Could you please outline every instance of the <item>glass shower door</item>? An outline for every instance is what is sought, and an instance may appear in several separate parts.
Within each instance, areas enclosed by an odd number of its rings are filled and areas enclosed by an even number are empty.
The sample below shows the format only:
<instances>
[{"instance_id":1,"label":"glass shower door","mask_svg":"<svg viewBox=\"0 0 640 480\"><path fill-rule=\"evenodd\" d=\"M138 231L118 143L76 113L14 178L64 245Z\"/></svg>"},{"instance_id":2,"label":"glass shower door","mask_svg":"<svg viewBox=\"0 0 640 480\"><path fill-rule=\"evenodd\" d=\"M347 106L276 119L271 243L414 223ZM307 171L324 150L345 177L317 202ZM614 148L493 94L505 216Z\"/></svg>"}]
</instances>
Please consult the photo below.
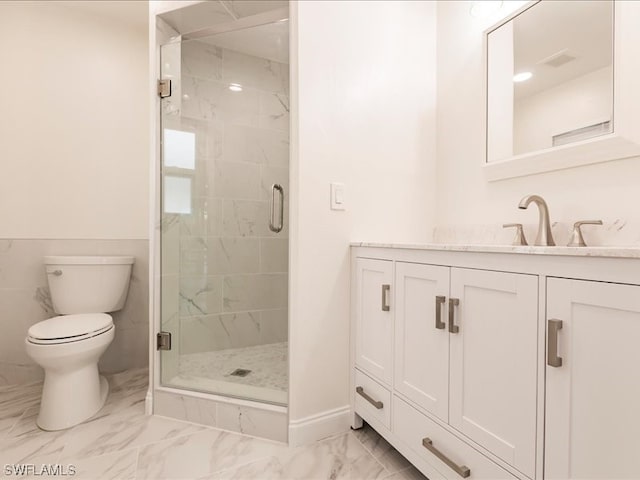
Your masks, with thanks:
<instances>
[{"instance_id":1,"label":"glass shower door","mask_svg":"<svg viewBox=\"0 0 640 480\"><path fill-rule=\"evenodd\" d=\"M289 108L288 22L284 21L166 45L161 48L162 79L171 80L171 95L162 99L161 126L162 133L161 308L161 330L171 334L171 349L161 352L161 379L163 385L279 404L287 403L288 260Z\"/></svg>"}]
</instances>

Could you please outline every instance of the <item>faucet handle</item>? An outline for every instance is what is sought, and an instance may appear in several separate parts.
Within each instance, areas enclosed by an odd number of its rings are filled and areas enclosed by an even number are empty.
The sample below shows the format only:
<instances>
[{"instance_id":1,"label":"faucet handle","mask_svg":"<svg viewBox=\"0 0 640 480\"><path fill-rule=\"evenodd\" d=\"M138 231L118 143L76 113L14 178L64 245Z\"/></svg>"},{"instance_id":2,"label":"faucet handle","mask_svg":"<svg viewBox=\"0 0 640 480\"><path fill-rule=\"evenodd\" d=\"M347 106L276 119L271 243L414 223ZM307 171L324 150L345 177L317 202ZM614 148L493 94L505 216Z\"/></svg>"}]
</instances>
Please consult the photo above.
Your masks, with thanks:
<instances>
[{"instance_id":1,"label":"faucet handle","mask_svg":"<svg viewBox=\"0 0 640 480\"><path fill-rule=\"evenodd\" d=\"M508 224L503 224L503 228L507 228L514 227L516 228L516 234L512 243L512 245L518 246L527 245L528 244L523 231L523 225L519 223L506 223Z\"/></svg>"},{"instance_id":2,"label":"faucet handle","mask_svg":"<svg viewBox=\"0 0 640 480\"><path fill-rule=\"evenodd\" d=\"M582 233L581 228L582 225L601 225L603 224L602 220L584 220L582 221L578 221L574 223L573 231L569 242L566 246L577 247L582 247L586 246Z\"/></svg>"}]
</instances>

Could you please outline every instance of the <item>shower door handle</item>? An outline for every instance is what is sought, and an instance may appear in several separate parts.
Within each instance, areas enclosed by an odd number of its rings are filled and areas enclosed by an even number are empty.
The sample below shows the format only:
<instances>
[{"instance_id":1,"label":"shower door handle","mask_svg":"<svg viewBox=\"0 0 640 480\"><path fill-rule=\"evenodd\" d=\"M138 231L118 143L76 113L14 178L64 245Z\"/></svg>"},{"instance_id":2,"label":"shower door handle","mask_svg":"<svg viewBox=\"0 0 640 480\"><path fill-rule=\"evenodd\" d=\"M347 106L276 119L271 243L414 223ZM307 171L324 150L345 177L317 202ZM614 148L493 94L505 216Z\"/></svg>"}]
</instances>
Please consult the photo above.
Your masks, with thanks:
<instances>
[{"instance_id":1,"label":"shower door handle","mask_svg":"<svg viewBox=\"0 0 640 480\"><path fill-rule=\"evenodd\" d=\"M284 201L284 191L282 186L278 184L273 184L271 188L272 192L270 210L269 230L277 233L281 231L283 227ZM276 192L278 192L280 198L279 219L278 225L276 223L275 216L275 212Z\"/></svg>"}]
</instances>

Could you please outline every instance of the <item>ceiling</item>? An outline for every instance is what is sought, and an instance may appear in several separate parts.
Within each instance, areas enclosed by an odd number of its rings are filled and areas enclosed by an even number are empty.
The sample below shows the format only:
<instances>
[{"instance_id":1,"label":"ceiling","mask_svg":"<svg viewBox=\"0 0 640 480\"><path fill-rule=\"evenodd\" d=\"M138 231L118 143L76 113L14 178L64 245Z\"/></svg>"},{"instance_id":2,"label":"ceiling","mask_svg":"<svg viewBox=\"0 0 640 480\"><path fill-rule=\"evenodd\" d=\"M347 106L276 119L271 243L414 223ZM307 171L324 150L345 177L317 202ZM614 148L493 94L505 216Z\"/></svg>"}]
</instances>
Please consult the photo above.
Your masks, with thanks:
<instances>
[{"instance_id":1,"label":"ceiling","mask_svg":"<svg viewBox=\"0 0 640 480\"><path fill-rule=\"evenodd\" d=\"M217 1L206 1L176 10L170 11L159 16L179 33L184 34L193 32L222 23L231 22L246 17L282 8L288 8L288 0L221 0Z\"/></svg>"},{"instance_id":2,"label":"ceiling","mask_svg":"<svg viewBox=\"0 0 640 480\"><path fill-rule=\"evenodd\" d=\"M289 23L286 19L281 21L269 20L269 23L264 23L264 14L288 7L288 0L228 0L226 1L208 1L196 4L160 15L161 18L182 35L204 30L207 35L191 41L197 41L225 48L250 55L283 63L289 63ZM207 30L213 27L213 31L219 27L220 33L208 35ZM251 25L253 17L257 23Z\"/></svg>"},{"instance_id":3,"label":"ceiling","mask_svg":"<svg viewBox=\"0 0 640 480\"><path fill-rule=\"evenodd\" d=\"M222 33L197 40L202 42L254 56L271 60L282 63L289 64L289 25L288 21L278 21L278 22Z\"/></svg>"},{"instance_id":4,"label":"ceiling","mask_svg":"<svg viewBox=\"0 0 640 480\"><path fill-rule=\"evenodd\" d=\"M175 10L160 14L159 17L179 33L183 34L199 30L215 24L233 21L234 19L222 3L218 1L206 1Z\"/></svg>"},{"instance_id":5,"label":"ceiling","mask_svg":"<svg viewBox=\"0 0 640 480\"><path fill-rule=\"evenodd\" d=\"M613 9L611 1L594 1L541 1L515 18L513 22L514 30L514 73L528 71L533 73L533 77L525 82L515 83L515 98L521 98L531 95L612 64L613 38ZM562 52L576 59L557 67L543 64L542 61Z\"/></svg>"},{"instance_id":6,"label":"ceiling","mask_svg":"<svg viewBox=\"0 0 640 480\"><path fill-rule=\"evenodd\" d=\"M222 2L232 11L230 12L238 18L249 16L268 11L284 8L288 8L289 4L289 0L228 0Z\"/></svg>"}]
</instances>

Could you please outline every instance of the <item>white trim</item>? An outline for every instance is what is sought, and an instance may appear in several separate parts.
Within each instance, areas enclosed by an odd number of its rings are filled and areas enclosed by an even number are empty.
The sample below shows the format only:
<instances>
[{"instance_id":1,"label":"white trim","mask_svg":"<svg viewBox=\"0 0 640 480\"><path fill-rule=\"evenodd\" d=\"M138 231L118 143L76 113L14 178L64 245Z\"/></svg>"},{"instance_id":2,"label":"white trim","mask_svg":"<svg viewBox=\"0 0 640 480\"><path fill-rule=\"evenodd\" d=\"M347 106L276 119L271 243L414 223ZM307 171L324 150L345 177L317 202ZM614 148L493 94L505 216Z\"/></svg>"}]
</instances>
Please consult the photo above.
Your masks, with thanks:
<instances>
[{"instance_id":1,"label":"white trim","mask_svg":"<svg viewBox=\"0 0 640 480\"><path fill-rule=\"evenodd\" d=\"M617 134L607 134L581 141L512 157L505 160L482 164L487 181L493 181L559 170L598 163L624 159L640 155L640 145Z\"/></svg>"},{"instance_id":2,"label":"white trim","mask_svg":"<svg viewBox=\"0 0 640 480\"><path fill-rule=\"evenodd\" d=\"M293 366L297 364L295 360L296 355L292 346L297 344L297 323L303 324L302 310L299 306L298 299L298 269L299 261L298 257L299 237L298 229L299 221L299 186L298 105L298 4L295 0L289 3L289 47L290 120L289 129L290 138L289 157L289 232L288 269L288 335L288 400L289 412L294 412L298 407L294 389L297 379L297 374ZM291 427L291 413L288 420Z\"/></svg>"},{"instance_id":3,"label":"white trim","mask_svg":"<svg viewBox=\"0 0 640 480\"><path fill-rule=\"evenodd\" d=\"M346 404L345 406L323 412L297 420L291 420L289 424L289 445L293 447L309 444L328 437L346 432L350 430L351 406Z\"/></svg>"},{"instance_id":4,"label":"white trim","mask_svg":"<svg viewBox=\"0 0 640 480\"><path fill-rule=\"evenodd\" d=\"M160 385L156 387L155 391L186 397L190 397L208 400L214 402L235 405L261 410L287 414L288 410L286 406L270 404L261 402L238 398L220 395L213 393L202 392L177 388L173 388Z\"/></svg>"},{"instance_id":5,"label":"white trim","mask_svg":"<svg viewBox=\"0 0 640 480\"><path fill-rule=\"evenodd\" d=\"M153 415L153 390L149 389L145 397L145 415Z\"/></svg>"},{"instance_id":6,"label":"white trim","mask_svg":"<svg viewBox=\"0 0 640 480\"><path fill-rule=\"evenodd\" d=\"M160 77L160 44L165 42L157 36L159 15L166 12L179 9L202 1L149 1L149 90L150 100L149 121L150 136L149 143L149 202L149 312L149 382L148 391L145 401L145 410L148 415L153 414L153 396L155 386L160 384L160 353L156 348L156 333L160 331L160 266L161 254L160 243L161 237L160 224L161 220L160 201L160 141L159 137L160 125L160 99L157 93L157 82Z\"/></svg>"},{"instance_id":7,"label":"white trim","mask_svg":"<svg viewBox=\"0 0 640 480\"><path fill-rule=\"evenodd\" d=\"M156 33L156 15L155 10L158 2L149 2L149 29L148 33L149 67L149 75L148 94L150 98L149 119L149 215L148 223L149 233L149 269L148 273L149 289L149 340L148 365L149 371L148 388L145 400L145 412L148 416L153 414L153 392L156 361L155 334L157 330L156 319L158 313L156 307L160 290L156 288L156 278L157 258L159 254L159 238L156 229L156 220L158 216L156 199L157 191L157 157L159 153L157 147L157 111L158 107L157 86L157 73L159 69L157 40Z\"/></svg>"},{"instance_id":8,"label":"white trim","mask_svg":"<svg viewBox=\"0 0 640 480\"><path fill-rule=\"evenodd\" d=\"M487 162L487 98L488 94L487 75L487 34L538 2L530 2L483 33L483 61L484 73L483 77L485 102L484 135L485 149L482 160L486 180L492 181L512 178L639 156L640 152L640 131L637 127L639 118L640 92L637 86L640 81L640 72L633 46L640 42L640 31L636 27L640 19L640 2L619 2L615 1L614 7L613 102L613 133L599 136L586 140L518 155L499 161Z\"/></svg>"},{"instance_id":9,"label":"white trim","mask_svg":"<svg viewBox=\"0 0 640 480\"><path fill-rule=\"evenodd\" d=\"M513 20L522 13L541 1L542 0L529 0L528 2L518 8L502 18L483 31L483 36L486 42L487 37L490 33L504 25ZM485 66L486 64L486 57L485 59Z\"/></svg>"}]
</instances>

